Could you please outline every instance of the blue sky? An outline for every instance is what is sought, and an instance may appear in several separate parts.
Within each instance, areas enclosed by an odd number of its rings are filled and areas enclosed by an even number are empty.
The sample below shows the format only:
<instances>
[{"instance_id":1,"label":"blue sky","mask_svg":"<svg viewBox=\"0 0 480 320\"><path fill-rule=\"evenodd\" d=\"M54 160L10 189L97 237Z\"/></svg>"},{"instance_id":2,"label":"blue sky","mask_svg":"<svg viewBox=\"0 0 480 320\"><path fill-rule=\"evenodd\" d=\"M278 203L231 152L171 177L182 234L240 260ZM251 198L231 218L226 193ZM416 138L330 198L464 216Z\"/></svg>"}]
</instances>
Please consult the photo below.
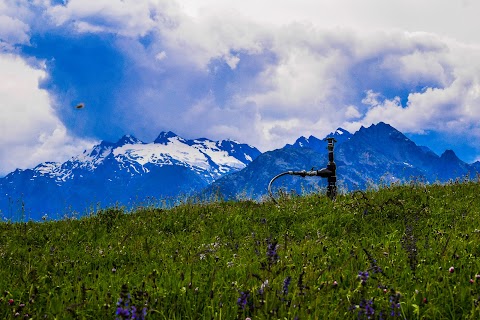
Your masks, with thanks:
<instances>
[{"instance_id":1,"label":"blue sky","mask_svg":"<svg viewBox=\"0 0 480 320\"><path fill-rule=\"evenodd\" d=\"M64 161L103 140L115 141L125 134L131 134L149 143L162 131L172 131L186 138L233 139L253 145L263 151L279 148L303 135L322 137L340 127L353 132L364 126L383 121L392 125L420 144L426 145L439 154L452 148L465 162L480 160L480 23L476 16L480 9L479 1L423 0L364 0L248 0L240 1L218 0L122 0L20 1L2 0L0 7L0 175L46 161ZM82 102L86 107L78 111L74 106Z\"/></svg>"}]
</instances>

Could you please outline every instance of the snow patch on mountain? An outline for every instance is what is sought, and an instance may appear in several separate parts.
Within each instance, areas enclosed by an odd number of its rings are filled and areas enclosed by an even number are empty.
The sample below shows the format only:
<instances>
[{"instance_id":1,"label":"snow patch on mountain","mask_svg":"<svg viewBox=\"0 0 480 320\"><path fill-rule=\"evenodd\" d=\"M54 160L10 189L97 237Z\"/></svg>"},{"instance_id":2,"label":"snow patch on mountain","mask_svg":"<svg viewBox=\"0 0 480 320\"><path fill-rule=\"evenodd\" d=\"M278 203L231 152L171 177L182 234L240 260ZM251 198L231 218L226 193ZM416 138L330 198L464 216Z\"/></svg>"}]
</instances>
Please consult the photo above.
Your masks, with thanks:
<instances>
[{"instance_id":1,"label":"snow patch on mountain","mask_svg":"<svg viewBox=\"0 0 480 320\"><path fill-rule=\"evenodd\" d=\"M34 169L39 175L53 178L58 182L63 182L69 179L73 179L82 170L93 172L107 161L113 161L120 168L129 172L133 175L142 175L150 172L152 166L160 167L165 166L182 166L192 170L210 182L230 172L242 169L261 153L256 148L230 140L213 141L205 138L187 140L170 131L161 133L153 143L146 143L130 135L125 135L116 143L104 141L90 150L86 150L81 154L64 163L45 162L39 165Z\"/></svg>"}]
</instances>

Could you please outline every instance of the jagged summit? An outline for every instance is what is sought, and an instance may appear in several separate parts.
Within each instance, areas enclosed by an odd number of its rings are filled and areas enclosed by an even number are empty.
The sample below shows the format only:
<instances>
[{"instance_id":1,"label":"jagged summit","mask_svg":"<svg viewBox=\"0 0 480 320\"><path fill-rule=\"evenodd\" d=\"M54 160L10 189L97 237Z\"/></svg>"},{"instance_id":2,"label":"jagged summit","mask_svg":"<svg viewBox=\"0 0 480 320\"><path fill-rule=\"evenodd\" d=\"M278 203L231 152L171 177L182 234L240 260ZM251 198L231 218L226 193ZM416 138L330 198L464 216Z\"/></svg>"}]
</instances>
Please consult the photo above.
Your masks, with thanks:
<instances>
[{"instance_id":1,"label":"jagged summit","mask_svg":"<svg viewBox=\"0 0 480 320\"><path fill-rule=\"evenodd\" d=\"M338 135L349 134L351 133L346 130L342 128L337 128L337 129L334 134Z\"/></svg>"},{"instance_id":2,"label":"jagged summit","mask_svg":"<svg viewBox=\"0 0 480 320\"><path fill-rule=\"evenodd\" d=\"M307 138L303 136L297 139L293 145L286 145L286 147L309 148L321 152L326 148L327 144L325 138L329 137L333 137L337 141L337 145L338 145L348 140L353 135L346 130L342 128L336 128L335 132L331 132L322 139L320 139L312 135Z\"/></svg>"},{"instance_id":3,"label":"jagged summit","mask_svg":"<svg viewBox=\"0 0 480 320\"><path fill-rule=\"evenodd\" d=\"M154 143L159 144L168 144L171 139L174 138L178 137L179 136L174 133L175 132L169 131L168 132L162 131L154 141Z\"/></svg>"},{"instance_id":4,"label":"jagged summit","mask_svg":"<svg viewBox=\"0 0 480 320\"><path fill-rule=\"evenodd\" d=\"M370 125L370 126L366 128L367 127L361 126L360 129L356 132L363 134L367 133L371 135L379 134L383 134L402 133L390 125L384 122L378 122L380 123Z\"/></svg>"},{"instance_id":5,"label":"jagged summit","mask_svg":"<svg viewBox=\"0 0 480 320\"><path fill-rule=\"evenodd\" d=\"M117 147L129 144L143 144L144 142L131 135L124 135L123 137L118 140L115 144L116 148Z\"/></svg>"}]
</instances>

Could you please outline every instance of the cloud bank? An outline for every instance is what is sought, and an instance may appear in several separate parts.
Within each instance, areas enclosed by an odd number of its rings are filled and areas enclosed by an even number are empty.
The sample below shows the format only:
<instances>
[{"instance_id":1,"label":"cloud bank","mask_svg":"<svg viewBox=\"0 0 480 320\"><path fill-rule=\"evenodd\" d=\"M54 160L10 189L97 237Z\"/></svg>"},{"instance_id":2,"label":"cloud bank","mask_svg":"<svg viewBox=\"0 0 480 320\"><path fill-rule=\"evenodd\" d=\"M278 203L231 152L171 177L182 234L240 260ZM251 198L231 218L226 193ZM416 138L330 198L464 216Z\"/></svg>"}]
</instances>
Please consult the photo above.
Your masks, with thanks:
<instances>
[{"instance_id":1,"label":"cloud bank","mask_svg":"<svg viewBox=\"0 0 480 320\"><path fill-rule=\"evenodd\" d=\"M254 145L264 151L290 143L301 135L323 136L339 127L352 131L379 121L387 122L404 132L420 137L432 134L452 140L452 149L459 138L468 136L459 153L463 160L472 161L480 155L480 147L476 142L480 137L480 40L472 28L480 27L472 12L480 8L475 2L427 1L395 1L387 7L382 0L369 0L361 6L355 1L300 1L295 3L269 0L261 3L250 1L226 5L219 1L160 1L73 0L63 1L7 2L0 6L0 60L19 77L12 91L6 84L13 74L1 73L0 91L9 93L0 103L5 114L1 145L10 148L9 152L0 151L2 166L0 172L6 173L16 167L29 167L41 161L59 159L100 139L115 140L128 133L150 142L161 130L171 130L187 138L206 137L217 139L231 138ZM72 107L82 101L86 107L80 113ZM432 140L431 149L446 147ZM35 151L29 156L22 148ZM431 9L439 10L432 16Z\"/></svg>"}]
</instances>

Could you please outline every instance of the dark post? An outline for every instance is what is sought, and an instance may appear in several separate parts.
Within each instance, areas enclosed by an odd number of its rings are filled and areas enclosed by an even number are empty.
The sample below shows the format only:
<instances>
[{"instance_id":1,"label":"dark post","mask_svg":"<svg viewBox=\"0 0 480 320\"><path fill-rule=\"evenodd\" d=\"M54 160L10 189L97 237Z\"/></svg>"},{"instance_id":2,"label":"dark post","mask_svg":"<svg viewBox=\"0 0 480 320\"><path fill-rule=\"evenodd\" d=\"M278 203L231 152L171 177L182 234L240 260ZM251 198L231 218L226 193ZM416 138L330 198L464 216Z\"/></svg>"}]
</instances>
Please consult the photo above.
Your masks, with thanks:
<instances>
[{"instance_id":1,"label":"dark post","mask_svg":"<svg viewBox=\"0 0 480 320\"><path fill-rule=\"evenodd\" d=\"M332 174L327 177L328 184L327 191L327 196L332 200L336 198L337 190L336 183L337 179L336 174L336 165L334 161L334 143L337 141L332 137L330 137L325 139L328 141L327 150L328 148L328 154L329 162L327 165L327 169L332 172L330 173Z\"/></svg>"}]
</instances>

